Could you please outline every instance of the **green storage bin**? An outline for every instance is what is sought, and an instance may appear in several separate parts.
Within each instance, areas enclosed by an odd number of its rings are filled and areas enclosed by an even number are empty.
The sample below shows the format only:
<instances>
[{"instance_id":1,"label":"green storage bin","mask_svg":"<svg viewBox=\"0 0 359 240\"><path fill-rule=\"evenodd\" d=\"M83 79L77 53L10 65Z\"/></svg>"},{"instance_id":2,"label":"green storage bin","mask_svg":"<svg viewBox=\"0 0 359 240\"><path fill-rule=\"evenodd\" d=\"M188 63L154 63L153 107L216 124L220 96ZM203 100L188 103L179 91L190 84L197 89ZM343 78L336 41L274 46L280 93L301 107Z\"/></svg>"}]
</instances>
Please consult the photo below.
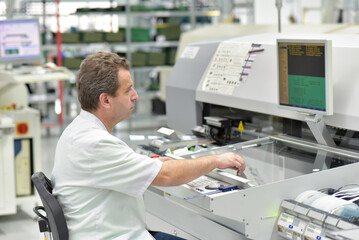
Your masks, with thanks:
<instances>
[{"instance_id":1,"label":"green storage bin","mask_svg":"<svg viewBox=\"0 0 359 240\"><path fill-rule=\"evenodd\" d=\"M132 65L133 67L146 66L147 62L147 54L144 52L133 52L131 55L132 61Z\"/></svg>"},{"instance_id":2,"label":"green storage bin","mask_svg":"<svg viewBox=\"0 0 359 240\"><path fill-rule=\"evenodd\" d=\"M161 24L156 26L157 34L158 35L164 35L167 41L178 40L179 40L181 33L181 26L178 24Z\"/></svg>"},{"instance_id":3,"label":"green storage bin","mask_svg":"<svg viewBox=\"0 0 359 240\"><path fill-rule=\"evenodd\" d=\"M125 34L124 30L118 30L120 31L116 33L112 32L108 32L104 33L104 37L106 42L125 42Z\"/></svg>"},{"instance_id":4,"label":"green storage bin","mask_svg":"<svg viewBox=\"0 0 359 240\"><path fill-rule=\"evenodd\" d=\"M150 41L150 36L149 29L145 28L131 28L130 31L131 37L131 41L134 42L146 42ZM119 31L122 31L124 34L125 39L126 37L126 29L124 28L119 28Z\"/></svg>"},{"instance_id":5,"label":"green storage bin","mask_svg":"<svg viewBox=\"0 0 359 240\"><path fill-rule=\"evenodd\" d=\"M174 11L189 11L189 7L187 6L178 6L180 7L175 7L169 10Z\"/></svg>"},{"instance_id":6,"label":"green storage bin","mask_svg":"<svg viewBox=\"0 0 359 240\"><path fill-rule=\"evenodd\" d=\"M91 12L91 8L77 8L76 13L86 13Z\"/></svg>"},{"instance_id":7,"label":"green storage bin","mask_svg":"<svg viewBox=\"0 0 359 240\"><path fill-rule=\"evenodd\" d=\"M143 28L131 28L131 41L136 42L146 42L150 41L150 38L149 29Z\"/></svg>"},{"instance_id":8,"label":"green storage bin","mask_svg":"<svg viewBox=\"0 0 359 240\"><path fill-rule=\"evenodd\" d=\"M153 66L166 65L166 53L164 52L148 52L147 55L147 60L148 58L147 65L149 66Z\"/></svg>"},{"instance_id":9,"label":"green storage bin","mask_svg":"<svg viewBox=\"0 0 359 240\"><path fill-rule=\"evenodd\" d=\"M167 65L174 65L175 63L176 58L176 54L177 50L175 49L170 49L166 51L167 55Z\"/></svg>"},{"instance_id":10,"label":"green storage bin","mask_svg":"<svg viewBox=\"0 0 359 240\"><path fill-rule=\"evenodd\" d=\"M104 33L102 32L82 32L81 35L82 36L81 38L83 43L91 43L100 42L104 42Z\"/></svg>"},{"instance_id":11,"label":"green storage bin","mask_svg":"<svg viewBox=\"0 0 359 240\"><path fill-rule=\"evenodd\" d=\"M67 57L63 59L63 66L68 68L69 69L79 69L82 61L83 60L82 58L74 57Z\"/></svg>"},{"instance_id":12,"label":"green storage bin","mask_svg":"<svg viewBox=\"0 0 359 240\"><path fill-rule=\"evenodd\" d=\"M76 32L72 33L62 33L61 36L62 43L81 43L80 37L80 33L79 32Z\"/></svg>"},{"instance_id":13,"label":"green storage bin","mask_svg":"<svg viewBox=\"0 0 359 240\"><path fill-rule=\"evenodd\" d=\"M131 5L130 8L131 11L147 11L149 10L147 6L143 5Z\"/></svg>"}]
</instances>

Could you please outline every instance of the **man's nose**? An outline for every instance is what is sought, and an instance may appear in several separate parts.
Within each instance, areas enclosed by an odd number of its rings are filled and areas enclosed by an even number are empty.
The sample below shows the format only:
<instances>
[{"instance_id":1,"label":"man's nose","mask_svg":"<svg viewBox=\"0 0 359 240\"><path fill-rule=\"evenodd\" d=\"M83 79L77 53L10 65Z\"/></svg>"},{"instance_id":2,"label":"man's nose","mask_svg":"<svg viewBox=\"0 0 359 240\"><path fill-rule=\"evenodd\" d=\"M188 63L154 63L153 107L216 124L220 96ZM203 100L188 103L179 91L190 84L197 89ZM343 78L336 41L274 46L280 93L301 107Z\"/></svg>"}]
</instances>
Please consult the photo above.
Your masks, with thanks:
<instances>
[{"instance_id":1,"label":"man's nose","mask_svg":"<svg viewBox=\"0 0 359 240\"><path fill-rule=\"evenodd\" d=\"M132 100L134 101L138 99L138 95L136 91L133 89L133 95Z\"/></svg>"}]
</instances>

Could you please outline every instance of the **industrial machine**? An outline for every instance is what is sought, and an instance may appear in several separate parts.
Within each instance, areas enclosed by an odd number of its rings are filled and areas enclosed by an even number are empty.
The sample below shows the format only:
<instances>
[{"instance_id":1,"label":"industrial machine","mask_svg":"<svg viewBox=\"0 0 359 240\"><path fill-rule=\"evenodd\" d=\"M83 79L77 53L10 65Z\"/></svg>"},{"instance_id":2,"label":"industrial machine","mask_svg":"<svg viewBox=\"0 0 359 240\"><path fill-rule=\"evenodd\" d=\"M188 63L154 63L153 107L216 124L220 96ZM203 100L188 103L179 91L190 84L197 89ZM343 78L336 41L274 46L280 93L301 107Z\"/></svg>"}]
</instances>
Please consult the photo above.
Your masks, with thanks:
<instances>
[{"instance_id":1,"label":"industrial machine","mask_svg":"<svg viewBox=\"0 0 359 240\"><path fill-rule=\"evenodd\" d=\"M0 21L0 143L0 176L0 215L11 214L15 214L18 206L22 206L27 204L32 205L29 210L30 212L34 204L38 199L32 186L30 177L33 173L41 170L41 125L40 112L36 109L29 107L29 96L27 84L50 81L67 80L74 78L74 74L65 68L48 65L42 65L42 53L39 22L35 19L20 19L12 20Z\"/></svg>"},{"instance_id":2,"label":"industrial machine","mask_svg":"<svg viewBox=\"0 0 359 240\"><path fill-rule=\"evenodd\" d=\"M359 60L359 35L313 34L277 34L269 33L195 43L186 46L177 60L167 83L166 109L169 127L188 134L193 132L213 140L214 144L200 150L171 156L175 158L194 158L199 156L232 152L239 154L245 159L247 167L244 173L239 175L233 170L216 170L187 184L176 187L151 187L144 196L150 221L149 227L156 229L156 222L167 227L168 231L190 239L359 239L358 175L359 169L358 134L359 110L356 104L359 100L356 64Z\"/></svg>"}]
</instances>

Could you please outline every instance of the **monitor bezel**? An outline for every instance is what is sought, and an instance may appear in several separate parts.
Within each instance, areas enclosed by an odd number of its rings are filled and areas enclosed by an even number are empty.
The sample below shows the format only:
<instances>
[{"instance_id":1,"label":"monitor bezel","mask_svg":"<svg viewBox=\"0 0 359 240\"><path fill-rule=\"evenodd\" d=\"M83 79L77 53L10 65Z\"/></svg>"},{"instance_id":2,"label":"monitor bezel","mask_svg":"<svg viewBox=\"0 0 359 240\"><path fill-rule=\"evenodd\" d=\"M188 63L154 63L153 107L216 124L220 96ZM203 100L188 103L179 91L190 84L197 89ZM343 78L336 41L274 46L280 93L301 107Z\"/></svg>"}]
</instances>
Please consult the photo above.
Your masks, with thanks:
<instances>
[{"instance_id":1,"label":"monitor bezel","mask_svg":"<svg viewBox=\"0 0 359 240\"><path fill-rule=\"evenodd\" d=\"M277 84L278 84L277 88L278 92L277 96L278 104L279 108L298 112L310 115L320 115L327 116L333 114L333 91L332 68L332 40L328 39L307 39L279 38L276 40L277 66ZM307 108L296 107L294 106L282 105L280 101L280 80L279 71L280 73L279 64L279 43L296 43L300 44L302 43L306 44L310 43L317 44L324 44L325 60L325 94L326 98L325 103L326 108L325 111Z\"/></svg>"},{"instance_id":2,"label":"monitor bezel","mask_svg":"<svg viewBox=\"0 0 359 240\"><path fill-rule=\"evenodd\" d=\"M14 18L16 19L12 19L0 20L0 24L2 24L8 22L36 22L37 26L38 26L38 30L39 48L40 50L38 55L24 57L6 58L0 55L0 65L9 65L16 66L28 64L41 64L44 62L44 58L42 54L42 45L41 32L39 20L38 18ZM0 38L0 40L0 46L2 43Z\"/></svg>"}]
</instances>

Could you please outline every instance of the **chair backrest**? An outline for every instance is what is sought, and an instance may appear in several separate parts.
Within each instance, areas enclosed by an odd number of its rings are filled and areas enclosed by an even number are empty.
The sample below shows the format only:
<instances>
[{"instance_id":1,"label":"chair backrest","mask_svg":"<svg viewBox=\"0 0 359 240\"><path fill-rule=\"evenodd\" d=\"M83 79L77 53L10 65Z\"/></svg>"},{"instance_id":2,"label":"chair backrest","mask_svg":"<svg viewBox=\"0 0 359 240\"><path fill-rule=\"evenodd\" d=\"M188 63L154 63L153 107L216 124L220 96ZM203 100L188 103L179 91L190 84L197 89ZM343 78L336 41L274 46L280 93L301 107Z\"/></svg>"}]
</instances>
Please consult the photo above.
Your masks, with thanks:
<instances>
[{"instance_id":1,"label":"chair backrest","mask_svg":"<svg viewBox=\"0 0 359 240\"><path fill-rule=\"evenodd\" d=\"M38 192L45 210L48 221L50 228L51 233L54 240L68 240L68 230L67 225L63 211L61 206L58 201L52 193L53 188L51 182L45 175L43 172L37 172L32 175L31 179L34 185Z\"/></svg>"}]
</instances>

